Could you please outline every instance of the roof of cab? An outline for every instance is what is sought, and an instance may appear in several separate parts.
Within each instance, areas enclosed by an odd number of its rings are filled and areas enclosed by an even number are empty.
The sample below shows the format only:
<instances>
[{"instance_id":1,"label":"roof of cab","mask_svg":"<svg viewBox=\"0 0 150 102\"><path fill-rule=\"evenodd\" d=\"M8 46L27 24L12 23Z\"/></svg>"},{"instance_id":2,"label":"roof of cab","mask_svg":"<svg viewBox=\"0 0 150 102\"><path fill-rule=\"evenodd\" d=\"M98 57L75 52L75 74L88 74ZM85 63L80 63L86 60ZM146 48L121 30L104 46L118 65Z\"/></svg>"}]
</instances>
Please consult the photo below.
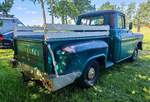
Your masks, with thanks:
<instances>
[{"instance_id":1,"label":"roof of cab","mask_svg":"<svg viewBox=\"0 0 150 102\"><path fill-rule=\"evenodd\" d=\"M106 14L119 13L124 15L122 12L114 10L101 10L97 11L94 11L86 13L79 15L79 17L86 17L93 16L97 16L101 14Z\"/></svg>"}]
</instances>

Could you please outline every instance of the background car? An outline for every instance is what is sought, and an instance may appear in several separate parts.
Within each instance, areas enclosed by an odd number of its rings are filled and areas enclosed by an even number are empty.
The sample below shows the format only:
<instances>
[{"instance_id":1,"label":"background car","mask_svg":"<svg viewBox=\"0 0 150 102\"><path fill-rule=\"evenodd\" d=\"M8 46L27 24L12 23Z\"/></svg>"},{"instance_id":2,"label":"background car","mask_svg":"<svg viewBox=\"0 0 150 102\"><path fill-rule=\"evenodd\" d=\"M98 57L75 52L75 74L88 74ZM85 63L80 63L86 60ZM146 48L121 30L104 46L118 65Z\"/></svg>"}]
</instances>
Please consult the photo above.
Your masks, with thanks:
<instances>
[{"instance_id":1,"label":"background car","mask_svg":"<svg viewBox=\"0 0 150 102\"><path fill-rule=\"evenodd\" d=\"M18 19L14 17L5 17L1 15L0 16L0 48L12 48L13 46L13 40L14 30L15 26L24 26L24 24Z\"/></svg>"}]
</instances>

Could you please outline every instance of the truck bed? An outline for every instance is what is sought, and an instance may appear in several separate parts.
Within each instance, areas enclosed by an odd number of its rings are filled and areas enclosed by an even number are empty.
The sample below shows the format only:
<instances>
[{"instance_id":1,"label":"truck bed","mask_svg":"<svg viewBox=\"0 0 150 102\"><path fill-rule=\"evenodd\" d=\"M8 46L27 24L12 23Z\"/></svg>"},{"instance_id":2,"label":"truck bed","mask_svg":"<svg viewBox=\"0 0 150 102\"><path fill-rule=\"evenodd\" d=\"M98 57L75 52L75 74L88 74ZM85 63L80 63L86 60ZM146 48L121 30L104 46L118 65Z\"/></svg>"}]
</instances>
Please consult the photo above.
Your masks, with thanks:
<instances>
[{"instance_id":1,"label":"truck bed","mask_svg":"<svg viewBox=\"0 0 150 102\"><path fill-rule=\"evenodd\" d=\"M68 44L74 43L78 43L82 40L83 43L88 41L90 42L96 39L109 37L109 26L83 26L65 25L49 25L48 30L48 31L46 34L46 41L44 41L44 32L42 27L25 27L17 28L17 30L15 32L15 48L17 60L22 63L25 64L29 65L42 71L43 72L53 73L52 72L52 61L50 53L48 51L48 45L50 45L55 54L57 53L56 50ZM44 42L48 43L45 46ZM47 46L46 48L44 47Z\"/></svg>"},{"instance_id":2,"label":"truck bed","mask_svg":"<svg viewBox=\"0 0 150 102\"><path fill-rule=\"evenodd\" d=\"M75 25L49 25L48 27L48 31L46 35L47 36L47 40L49 41L53 41L53 40L57 41L62 40L66 40L81 39L85 39L101 37L108 37L109 35L109 26L91 26ZM22 28L18 28L16 33L15 34L16 37L22 39L32 39L43 40L44 34L43 28L41 27L20 27Z\"/></svg>"}]
</instances>

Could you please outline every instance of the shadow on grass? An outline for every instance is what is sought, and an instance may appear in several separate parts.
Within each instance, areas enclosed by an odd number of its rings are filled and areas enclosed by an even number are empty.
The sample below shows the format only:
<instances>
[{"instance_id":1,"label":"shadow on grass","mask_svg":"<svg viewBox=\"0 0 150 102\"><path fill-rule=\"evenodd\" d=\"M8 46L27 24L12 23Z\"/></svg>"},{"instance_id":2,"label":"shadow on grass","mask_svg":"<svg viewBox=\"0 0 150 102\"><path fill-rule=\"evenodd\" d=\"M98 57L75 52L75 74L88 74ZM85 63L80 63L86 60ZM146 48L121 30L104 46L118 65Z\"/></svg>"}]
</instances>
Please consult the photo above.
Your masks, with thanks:
<instances>
[{"instance_id":1,"label":"shadow on grass","mask_svg":"<svg viewBox=\"0 0 150 102\"><path fill-rule=\"evenodd\" d=\"M148 97L148 95L143 92L142 88L146 86L146 87L150 86L150 84L146 81L140 80L138 79L137 81L133 80L137 74L145 75L150 77L150 70L149 72L150 67L149 64L150 60L149 51L142 51L138 60L132 63L125 61L115 65L111 68L107 70L101 72L100 78L98 81L96 86L92 88L87 89L83 89L78 87L74 84L68 86L56 92L49 92L36 84L32 83L31 84L23 83L22 77L20 72L11 68L8 64L8 61L1 60L0 63L0 81L1 79L0 86L0 101L5 102L17 102L15 101L22 102L51 102L49 101L56 102L63 102L61 101L68 102L83 102L87 101L88 102L97 101L101 100L101 102L106 102L106 101L110 102L121 101L127 102L128 101L132 102L133 101L137 102L139 101L144 102L148 101L143 97ZM131 94L134 93L135 90L135 94Z\"/></svg>"}]
</instances>

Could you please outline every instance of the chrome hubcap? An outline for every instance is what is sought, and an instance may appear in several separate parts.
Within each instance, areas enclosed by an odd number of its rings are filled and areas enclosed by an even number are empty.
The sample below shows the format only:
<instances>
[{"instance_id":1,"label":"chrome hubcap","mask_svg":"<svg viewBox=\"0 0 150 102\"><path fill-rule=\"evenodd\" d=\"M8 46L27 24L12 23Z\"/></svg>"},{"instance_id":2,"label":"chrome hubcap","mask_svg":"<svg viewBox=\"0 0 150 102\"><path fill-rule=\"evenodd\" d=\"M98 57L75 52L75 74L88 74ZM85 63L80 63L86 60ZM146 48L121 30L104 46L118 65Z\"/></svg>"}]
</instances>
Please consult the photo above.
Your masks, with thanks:
<instances>
[{"instance_id":1,"label":"chrome hubcap","mask_svg":"<svg viewBox=\"0 0 150 102\"><path fill-rule=\"evenodd\" d=\"M90 68L89 72L88 73L88 79L91 80L95 77L95 69L94 68Z\"/></svg>"}]
</instances>

